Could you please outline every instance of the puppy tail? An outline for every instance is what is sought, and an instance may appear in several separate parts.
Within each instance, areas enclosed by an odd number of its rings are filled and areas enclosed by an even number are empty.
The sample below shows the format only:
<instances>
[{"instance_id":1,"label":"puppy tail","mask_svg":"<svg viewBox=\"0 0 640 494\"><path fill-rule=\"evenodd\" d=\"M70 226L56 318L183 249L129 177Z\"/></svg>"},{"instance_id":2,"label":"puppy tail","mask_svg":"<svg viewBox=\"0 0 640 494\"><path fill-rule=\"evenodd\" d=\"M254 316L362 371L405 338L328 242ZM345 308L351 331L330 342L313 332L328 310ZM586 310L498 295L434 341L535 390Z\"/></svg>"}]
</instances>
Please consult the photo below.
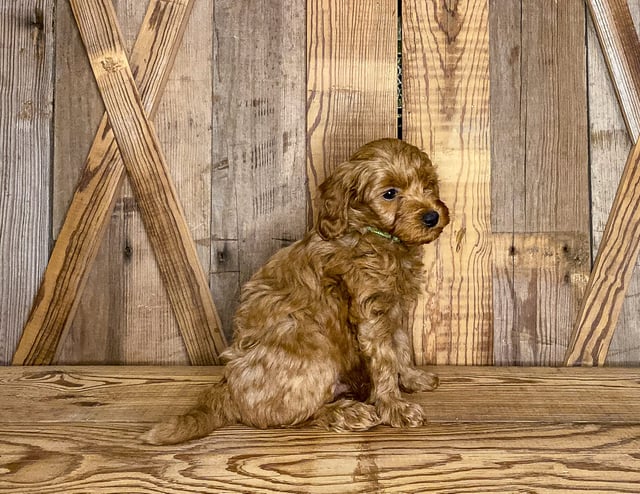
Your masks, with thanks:
<instances>
[{"instance_id":1,"label":"puppy tail","mask_svg":"<svg viewBox=\"0 0 640 494\"><path fill-rule=\"evenodd\" d=\"M201 397L199 404L184 415L173 417L164 422L160 422L141 436L142 441L155 445L162 445L175 444L203 437L218 428L237 423L235 407L230 397L229 390L226 382L216 384Z\"/></svg>"}]
</instances>

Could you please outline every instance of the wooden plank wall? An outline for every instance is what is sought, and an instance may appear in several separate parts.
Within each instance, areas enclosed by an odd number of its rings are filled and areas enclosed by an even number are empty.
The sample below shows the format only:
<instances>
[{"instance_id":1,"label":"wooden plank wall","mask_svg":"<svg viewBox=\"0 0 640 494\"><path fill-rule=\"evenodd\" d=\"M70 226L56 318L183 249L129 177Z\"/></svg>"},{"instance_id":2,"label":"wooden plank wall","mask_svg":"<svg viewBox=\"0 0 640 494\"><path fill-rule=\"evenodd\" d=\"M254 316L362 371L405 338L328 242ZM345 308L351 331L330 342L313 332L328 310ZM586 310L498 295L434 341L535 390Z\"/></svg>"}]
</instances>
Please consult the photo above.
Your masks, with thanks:
<instances>
[{"instance_id":1,"label":"wooden plank wall","mask_svg":"<svg viewBox=\"0 0 640 494\"><path fill-rule=\"evenodd\" d=\"M403 41L403 137L426 150L439 169L442 197L452 212L450 226L437 245L425 248L426 289L416 309L413 337L416 360L421 363L486 365L492 362L492 321L490 208L489 61L488 1L474 0L456 3L411 1L406 0L402 7Z\"/></svg>"},{"instance_id":2,"label":"wooden plank wall","mask_svg":"<svg viewBox=\"0 0 640 494\"><path fill-rule=\"evenodd\" d=\"M415 311L412 331L418 363L555 365L561 363L595 250L630 146L591 22L582 0L472 0L419 2L414 0L218 0L196 3L156 119L155 125L227 334L241 285L271 253L301 236L314 219L315 189L327 174L362 144L378 137L399 136L426 149L440 169L443 197L452 209L452 222L439 241L424 252L429 281ZM104 110L67 2L20 0L0 7L0 254L0 363L9 363L44 268L49 248L61 225L98 122ZM130 187L125 183L74 323L58 351L58 363L186 364L187 358ZM640 279L637 274L611 347L610 365L640 364ZM147 2L118 0L115 4L126 41L131 48ZM398 48L402 54L402 126L398 124ZM640 19L640 0L629 0L633 15Z\"/></svg>"},{"instance_id":3,"label":"wooden plank wall","mask_svg":"<svg viewBox=\"0 0 640 494\"><path fill-rule=\"evenodd\" d=\"M492 225L495 236L494 290L495 310L495 360L497 364L532 363L562 364L570 332L590 270L588 162L588 120L586 86L585 6L582 0L528 2L494 0L491 19L492 59L492 133L495 137L492 150Z\"/></svg>"},{"instance_id":4,"label":"wooden plank wall","mask_svg":"<svg viewBox=\"0 0 640 494\"><path fill-rule=\"evenodd\" d=\"M54 15L56 2L52 0L26 0L17 2L2 2L0 8L0 363L10 362L47 261L49 252L51 203L49 195L51 189L50 160L53 120Z\"/></svg>"},{"instance_id":5,"label":"wooden plank wall","mask_svg":"<svg viewBox=\"0 0 640 494\"><path fill-rule=\"evenodd\" d=\"M592 197L591 204L593 235L593 253L594 257L603 234L610 208L626 161L632 146L632 142L627 132L611 81L606 72L606 66L602 52L598 48L598 41L593 24L589 18L587 36L589 51L588 66L590 117L590 151L592 186ZM623 306L622 312L608 352L607 364L622 366L638 365L640 360L640 272L636 263L635 272ZM637 30L640 25L640 0L627 0Z\"/></svg>"}]
</instances>

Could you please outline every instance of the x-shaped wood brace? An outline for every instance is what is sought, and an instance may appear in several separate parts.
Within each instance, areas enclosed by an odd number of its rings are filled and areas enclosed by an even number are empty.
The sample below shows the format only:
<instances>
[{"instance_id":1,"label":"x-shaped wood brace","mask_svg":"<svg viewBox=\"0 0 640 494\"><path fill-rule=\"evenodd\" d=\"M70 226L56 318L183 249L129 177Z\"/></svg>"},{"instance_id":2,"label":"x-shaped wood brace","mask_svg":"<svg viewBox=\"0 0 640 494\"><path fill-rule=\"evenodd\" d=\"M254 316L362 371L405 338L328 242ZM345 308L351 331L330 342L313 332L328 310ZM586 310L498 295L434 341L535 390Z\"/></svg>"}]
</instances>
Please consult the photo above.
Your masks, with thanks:
<instances>
[{"instance_id":1,"label":"x-shaped wood brace","mask_svg":"<svg viewBox=\"0 0 640 494\"><path fill-rule=\"evenodd\" d=\"M620 183L609 215L604 233L566 354L565 364L591 366L604 364L631 280L634 266L640 252L640 139L640 43L632 19L627 0L586 0L592 17L630 136L635 143L628 157Z\"/></svg>"},{"instance_id":2,"label":"x-shaped wood brace","mask_svg":"<svg viewBox=\"0 0 640 494\"><path fill-rule=\"evenodd\" d=\"M191 11L193 0L151 0L129 62L126 55L117 19L111 0L70 0L71 5L106 109L68 213L57 240L30 315L13 360L14 365L51 364L62 336L73 319L78 301L107 226L125 170L129 178L192 365L219 364L218 354L225 348L226 343L209 289L207 279L201 265L154 129L148 120L156 110Z\"/></svg>"}]
</instances>

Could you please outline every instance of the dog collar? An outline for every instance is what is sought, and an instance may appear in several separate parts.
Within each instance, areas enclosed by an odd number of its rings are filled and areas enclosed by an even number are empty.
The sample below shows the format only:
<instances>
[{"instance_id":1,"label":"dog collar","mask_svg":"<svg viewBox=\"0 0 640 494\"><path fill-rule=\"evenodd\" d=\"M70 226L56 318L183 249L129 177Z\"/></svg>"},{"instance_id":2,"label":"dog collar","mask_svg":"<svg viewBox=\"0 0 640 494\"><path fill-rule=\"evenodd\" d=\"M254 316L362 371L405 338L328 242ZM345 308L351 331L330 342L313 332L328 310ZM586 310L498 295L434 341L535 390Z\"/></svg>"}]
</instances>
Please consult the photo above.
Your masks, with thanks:
<instances>
[{"instance_id":1,"label":"dog collar","mask_svg":"<svg viewBox=\"0 0 640 494\"><path fill-rule=\"evenodd\" d=\"M394 243L401 243L401 240L397 237L389 233L376 228L375 227L367 226L366 231L370 232L389 240Z\"/></svg>"}]
</instances>

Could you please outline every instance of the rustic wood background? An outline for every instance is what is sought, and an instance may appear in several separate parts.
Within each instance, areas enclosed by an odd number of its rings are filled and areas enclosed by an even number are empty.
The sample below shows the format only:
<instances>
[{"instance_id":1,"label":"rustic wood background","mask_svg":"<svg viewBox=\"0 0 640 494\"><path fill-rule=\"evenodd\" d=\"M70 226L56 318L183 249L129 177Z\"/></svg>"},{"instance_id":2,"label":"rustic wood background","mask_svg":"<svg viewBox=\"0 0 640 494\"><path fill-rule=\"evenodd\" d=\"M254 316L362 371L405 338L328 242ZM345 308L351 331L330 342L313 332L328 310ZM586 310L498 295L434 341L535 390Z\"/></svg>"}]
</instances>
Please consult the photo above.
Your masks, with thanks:
<instances>
[{"instance_id":1,"label":"rustic wood background","mask_svg":"<svg viewBox=\"0 0 640 494\"><path fill-rule=\"evenodd\" d=\"M241 284L277 249L301 237L312 222L316 187L333 167L369 139L398 135L428 151L441 170L443 197L453 211L453 222L439 241L424 253L429 281L416 308L412 331L418 363L560 365L613 197L631 145L589 16L583 0L197 0L179 53L154 122L227 335ZM0 363L9 364L104 109L67 1L17 0L0 4ZM125 184L73 324L59 348L56 363L180 364L189 362L130 188ZM608 355L608 365L640 364L640 275L634 278ZM124 36L130 49L146 9L146 1L120 0L115 2ZM640 0L629 0L632 15L640 22ZM398 55L401 59L402 104L398 104Z\"/></svg>"}]
</instances>

